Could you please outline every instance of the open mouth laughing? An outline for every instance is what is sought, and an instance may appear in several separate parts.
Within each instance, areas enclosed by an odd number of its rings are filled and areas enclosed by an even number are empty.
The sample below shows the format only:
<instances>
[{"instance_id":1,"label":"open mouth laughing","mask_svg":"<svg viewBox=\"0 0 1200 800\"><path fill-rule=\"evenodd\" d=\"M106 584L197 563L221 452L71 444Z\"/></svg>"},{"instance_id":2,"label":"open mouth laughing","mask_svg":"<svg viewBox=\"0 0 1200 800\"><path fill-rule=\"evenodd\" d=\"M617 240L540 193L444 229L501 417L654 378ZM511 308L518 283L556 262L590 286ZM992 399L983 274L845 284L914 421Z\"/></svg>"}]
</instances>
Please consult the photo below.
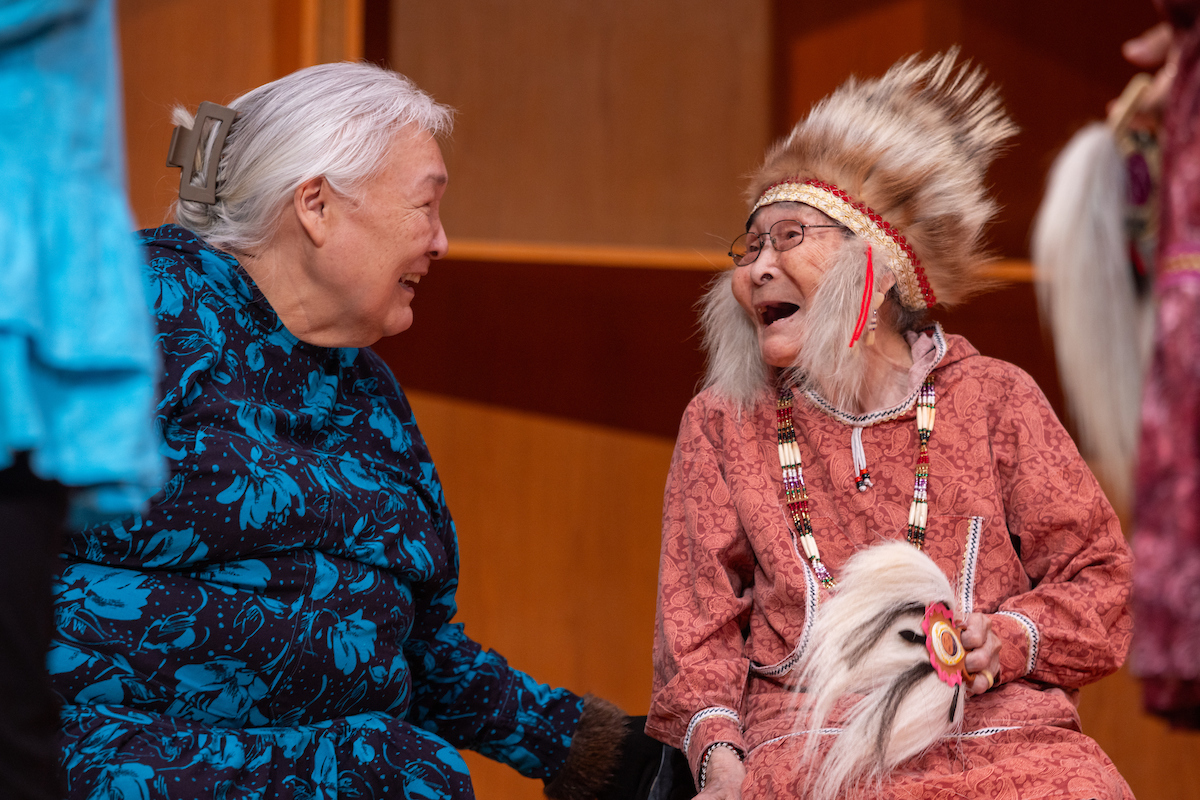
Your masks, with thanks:
<instances>
[{"instance_id":1,"label":"open mouth laughing","mask_svg":"<svg viewBox=\"0 0 1200 800\"><path fill-rule=\"evenodd\" d=\"M771 303L761 307L759 310L760 320L764 326L768 326L780 320L791 316L799 310L799 306L792 303Z\"/></svg>"}]
</instances>

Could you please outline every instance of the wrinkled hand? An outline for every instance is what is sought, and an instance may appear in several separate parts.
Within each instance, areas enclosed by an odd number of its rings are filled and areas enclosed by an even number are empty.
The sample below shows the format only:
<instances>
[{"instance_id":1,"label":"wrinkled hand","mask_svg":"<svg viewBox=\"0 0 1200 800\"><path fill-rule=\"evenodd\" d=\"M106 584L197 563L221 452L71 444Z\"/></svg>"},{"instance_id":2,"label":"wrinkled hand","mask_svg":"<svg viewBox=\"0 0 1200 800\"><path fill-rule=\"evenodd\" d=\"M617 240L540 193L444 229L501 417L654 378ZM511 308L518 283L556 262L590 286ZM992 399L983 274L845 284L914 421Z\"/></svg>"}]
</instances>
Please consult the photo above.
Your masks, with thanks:
<instances>
[{"instance_id":1,"label":"wrinkled hand","mask_svg":"<svg viewBox=\"0 0 1200 800\"><path fill-rule=\"evenodd\" d=\"M974 678L966 683L968 695L975 695L985 693L990 687L985 671L991 674L994 678L999 674L1001 641L992 629L990 616L979 613L972 613L966 617L966 626L961 635L961 641L967 652L965 659L965 668Z\"/></svg>"},{"instance_id":2,"label":"wrinkled hand","mask_svg":"<svg viewBox=\"0 0 1200 800\"><path fill-rule=\"evenodd\" d=\"M742 786L746 773L743 763L733 751L726 747L716 747L711 754L708 764L704 791L697 795L696 800L740 800Z\"/></svg>"}]
</instances>

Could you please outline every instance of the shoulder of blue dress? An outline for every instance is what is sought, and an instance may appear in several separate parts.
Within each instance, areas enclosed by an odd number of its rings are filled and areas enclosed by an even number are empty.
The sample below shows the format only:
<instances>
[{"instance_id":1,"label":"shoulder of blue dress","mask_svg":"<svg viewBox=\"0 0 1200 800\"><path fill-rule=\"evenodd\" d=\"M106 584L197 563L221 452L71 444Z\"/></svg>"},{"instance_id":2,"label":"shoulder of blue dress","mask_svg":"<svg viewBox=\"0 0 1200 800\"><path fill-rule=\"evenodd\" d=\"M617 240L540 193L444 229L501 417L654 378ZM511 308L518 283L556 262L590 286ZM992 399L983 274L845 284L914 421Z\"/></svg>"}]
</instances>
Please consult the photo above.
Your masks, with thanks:
<instances>
[{"instance_id":1,"label":"shoulder of blue dress","mask_svg":"<svg viewBox=\"0 0 1200 800\"><path fill-rule=\"evenodd\" d=\"M180 277L187 272L194 273L194 277L235 303L243 304L254 299L255 289L242 271L235 257L210 246L190 231L173 223L156 228L139 231L140 242L144 249L144 262L148 273L177 273ZM186 283L194 283L190 277Z\"/></svg>"},{"instance_id":2,"label":"shoulder of blue dress","mask_svg":"<svg viewBox=\"0 0 1200 800\"><path fill-rule=\"evenodd\" d=\"M399 401L407 415L411 419L412 413L406 396L395 375L385 360L370 347L365 347L360 349L350 350L357 358L361 359L364 368L368 370L377 378L380 389L380 394L390 394L393 399Z\"/></svg>"},{"instance_id":3,"label":"shoulder of blue dress","mask_svg":"<svg viewBox=\"0 0 1200 800\"><path fill-rule=\"evenodd\" d=\"M197 254L203 245L202 240L190 231L175 224L168 224L155 228L143 229L137 233L140 244L146 247L156 247L191 254Z\"/></svg>"},{"instance_id":4,"label":"shoulder of blue dress","mask_svg":"<svg viewBox=\"0 0 1200 800\"><path fill-rule=\"evenodd\" d=\"M204 272L218 277L222 286L231 283L237 284L245 294L252 294L249 278L241 271L237 258L208 244L194 233L175 224L168 224L156 228L139 231L140 243L148 249L178 254L181 261L194 266L203 264Z\"/></svg>"},{"instance_id":5,"label":"shoulder of blue dress","mask_svg":"<svg viewBox=\"0 0 1200 800\"><path fill-rule=\"evenodd\" d=\"M197 255L196 262L193 267L207 284L234 304L243 305L253 302L258 298L257 289L239 265L236 259L225 253L204 246Z\"/></svg>"}]
</instances>

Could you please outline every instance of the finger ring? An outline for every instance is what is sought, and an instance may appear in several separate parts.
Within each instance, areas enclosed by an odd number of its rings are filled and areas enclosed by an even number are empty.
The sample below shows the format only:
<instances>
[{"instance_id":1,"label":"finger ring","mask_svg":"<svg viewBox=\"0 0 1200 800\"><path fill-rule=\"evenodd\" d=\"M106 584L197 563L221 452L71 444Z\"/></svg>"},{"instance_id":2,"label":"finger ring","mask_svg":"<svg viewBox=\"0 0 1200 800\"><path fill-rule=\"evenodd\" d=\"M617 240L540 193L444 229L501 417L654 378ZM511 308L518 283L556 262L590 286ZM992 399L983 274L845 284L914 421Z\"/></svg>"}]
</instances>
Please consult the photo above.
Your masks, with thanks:
<instances>
[{"instance_id":1,"label":"finger ring","mask_svg":"<svg viewBox=\"0 0 1200 800\"><path fill-rule=\"evenodd\" d=\"M994 674L990 671L985 669L980 672L987 680L988 684L988 690L992 689L995 684L995 678Z\"/></svg>"}]
</instances>

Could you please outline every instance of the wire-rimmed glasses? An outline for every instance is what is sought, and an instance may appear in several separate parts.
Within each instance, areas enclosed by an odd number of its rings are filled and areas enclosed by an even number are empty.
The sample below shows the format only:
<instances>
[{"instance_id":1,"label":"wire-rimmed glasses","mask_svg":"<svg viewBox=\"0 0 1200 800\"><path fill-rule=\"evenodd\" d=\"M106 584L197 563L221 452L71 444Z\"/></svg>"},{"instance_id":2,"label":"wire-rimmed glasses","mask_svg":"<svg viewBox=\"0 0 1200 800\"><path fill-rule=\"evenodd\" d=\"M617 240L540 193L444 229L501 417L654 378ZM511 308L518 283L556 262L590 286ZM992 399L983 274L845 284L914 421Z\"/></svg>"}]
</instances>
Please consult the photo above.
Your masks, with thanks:
<instances>
[{"instance_id":1,"label":"wire-rimmed glasses","mask_svg":"<svg viewBox=\"0 0 1200 800\"><path fill-rule=\"evenodd\" d=\"M769 239L773 248L778 252L783 252L797 246L803 242L807 228L841 228L845 226L825 224L818 225L804 224L794 220L778 220L766 232L757 234L748 232L738 237L731 243L728 255L732 258L735 266L745 266L754 262L762 249L764 239Z\"/></svg>"}]
</instances>

